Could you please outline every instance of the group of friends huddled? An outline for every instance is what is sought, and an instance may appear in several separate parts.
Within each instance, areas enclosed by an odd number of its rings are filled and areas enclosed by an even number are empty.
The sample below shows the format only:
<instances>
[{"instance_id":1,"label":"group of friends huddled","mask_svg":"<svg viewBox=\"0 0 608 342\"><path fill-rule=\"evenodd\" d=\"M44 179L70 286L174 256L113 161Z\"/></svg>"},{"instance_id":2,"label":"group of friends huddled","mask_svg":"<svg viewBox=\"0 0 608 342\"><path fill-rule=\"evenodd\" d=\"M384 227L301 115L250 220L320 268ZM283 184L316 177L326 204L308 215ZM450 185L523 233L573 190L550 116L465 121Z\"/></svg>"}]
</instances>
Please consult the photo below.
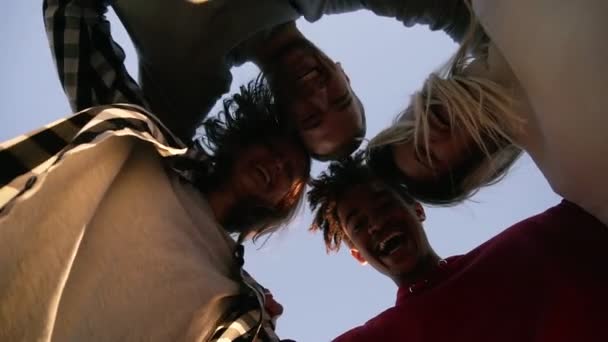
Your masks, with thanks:
<instances>
[{"instance_id":1,"label":"group of friends huddled","mask_svg":"<svg viewBox=\"0 0 608 342\"><path fill-rule=\"evenodd\" d=\"M243 243L286 227L306 201L314 214L310 229L320 234L328 252L348 248L352 256L393 280L398 287L397 304L333 341L608 341L608 114L608 43L608 4L603 0L554 1L537 0L43 0L44 22L59 78L75 114L0 145L0 341L284 341L274 331L282 306L243 269ZM407 27L420 24L445 32L460 45L454 57L427 78L392 124L363 145L366 131L365 106L351 87L347 73L300 32L294 21L301 17L313 23L325 15L367 10L402 22ZM424 205L454 206L472 197L479 189L499 182L523 152L529 154L562 202L516 224L462 256L439 257L423 232ZM136 82L125 69L123 49L113 40L106 12L112 6L137 49L140 79ZM207 115L232 84L231 68L249 61L257 64L262 74L223 100L220 112ZM312 159L330 163L317 177L310 176Z\"/></svg>"}]
</instances>

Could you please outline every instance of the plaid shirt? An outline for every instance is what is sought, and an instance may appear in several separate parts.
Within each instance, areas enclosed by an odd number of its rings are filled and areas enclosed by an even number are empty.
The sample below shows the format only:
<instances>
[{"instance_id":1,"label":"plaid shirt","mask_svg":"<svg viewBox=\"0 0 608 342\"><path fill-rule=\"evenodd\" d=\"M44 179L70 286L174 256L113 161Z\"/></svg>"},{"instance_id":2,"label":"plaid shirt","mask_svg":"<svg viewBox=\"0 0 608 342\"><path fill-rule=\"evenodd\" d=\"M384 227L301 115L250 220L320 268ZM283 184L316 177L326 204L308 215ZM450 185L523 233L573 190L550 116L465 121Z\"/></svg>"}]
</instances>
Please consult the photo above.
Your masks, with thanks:
<instances>
[{"instance_id":1,"label":"plaid shirt","mask_svg":"<svg viewBox=\"0 0 608 342\"><path fill-rule=\"evenodd\" d=\"M155 147L156 151L168 161L176 157L187 157L188 148L177 138L152 114L143 107L146 103L140 89L124 68L124 51L111 39L109 23L104 16L106 7L102 1L90 0L45 0L43 6L45 23L50 44L55 60L59 76L73 109L81 111L70 117L51 123L34 132L20 136L0 144L0 217L8 215L12 206L24 201L41 187L47 175L67 156L91 148L112 136L131 136L147 142ZM234 308L218 326L211 341L223 342L238 341L280 341L274 332L271 319L264 309L265 297L263 288L243 270L243 249L240 245L235 252L235 259L239 266L244 295L235 300Z\"/></svg>"}]
</instances>

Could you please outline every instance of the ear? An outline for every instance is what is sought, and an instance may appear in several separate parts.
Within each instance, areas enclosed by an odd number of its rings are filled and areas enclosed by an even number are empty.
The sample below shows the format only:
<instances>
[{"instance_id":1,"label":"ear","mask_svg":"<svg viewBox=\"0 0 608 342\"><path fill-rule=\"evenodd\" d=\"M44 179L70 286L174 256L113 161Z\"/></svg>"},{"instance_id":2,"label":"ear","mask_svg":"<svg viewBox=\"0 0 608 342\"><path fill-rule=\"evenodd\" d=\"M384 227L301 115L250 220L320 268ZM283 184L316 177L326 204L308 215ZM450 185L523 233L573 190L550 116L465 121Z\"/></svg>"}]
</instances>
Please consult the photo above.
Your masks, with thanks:
<instances>
[{"instance_id":1,"label":"ear","mask_svg":"<svg viewBox=\"0 0 608 342\"><path fill-rule=\"evenodd\" d=\"M351 248L350 251L351 256L357 260L361 265L366 265L367 263L367 262L357 249Z\"/></svg>"},{"instance_id":2,"label":"ear","mask_svg":"<svg viewBox=\"0 0 608 342\"><path fill-rule=\"evenodd\" d=\"M417 217L420 222L424 222L426 218L425 212L423 207L422 206L419 202L415 202L414 206L415 212Z\"/></svg>"},{"instance_id":3,"label":"ear","mask_svg":"<svg viewBox=\"0 0 608 342\"><path fill-rule=\"evenodd\" d=\"M337 67L344 76L349 84L350 84L350 79L348 75L346 74L342 67L340 62L337 62L335 63Z\"/></svg>"}]
</instances>

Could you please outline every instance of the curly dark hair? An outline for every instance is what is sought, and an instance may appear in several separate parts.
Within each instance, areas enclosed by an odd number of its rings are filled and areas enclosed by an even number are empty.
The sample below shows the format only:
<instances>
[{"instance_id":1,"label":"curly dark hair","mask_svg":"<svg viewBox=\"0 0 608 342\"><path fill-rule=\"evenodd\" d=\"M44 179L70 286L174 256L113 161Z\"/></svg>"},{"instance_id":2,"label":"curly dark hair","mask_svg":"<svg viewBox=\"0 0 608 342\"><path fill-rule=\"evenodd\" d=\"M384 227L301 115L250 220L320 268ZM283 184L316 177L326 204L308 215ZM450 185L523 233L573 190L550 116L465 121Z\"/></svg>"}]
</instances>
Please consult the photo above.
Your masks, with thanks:
<instances>
[{"instance_id":1,"label":"curly dark hair","mask_svg":"<svg viewBox=\"0 0 608 342\"><path fill-rule=\"evenodd\" d=\"M343 195L354 185L382 181L406 203L410 204L414 201L403 186L393 187L386 183L366 165L364 151L358 151L349 157L330 163L327 170L311 181L311 188L308 192L308 202L314 217L313 222L309 230L313 232L322 231L327 253L336 252L340 249L342 241L352 247L351 242L343 229L337 213L338 204Z\"/></svg>"},{"instance_id":2,"label":"curly dark hair","mask_svg":"<svg viewBox=\"0 0 608 342\"><path fill-rule=\"evenodd\" d=\"M203 160L198 159L200 164L196 173L192 178L196 186L203 192L207 192L223 183L239 153L244 147L266 142L276 138L286 139L305 151L304 146L298 138L296 133L281 119L282 115L275 104L273 95L263 78L259 77L240 87L239 93L223 101L223 109L214 117L207 118L200 127L204 133L200 138L196 140L194 149L208 157ZM293 185L290 191L276 208L261 207L254 199L233 209L235 215L229 215L230 219L225 225L226 230L239 233L242 238L254 233L254 239L263 234L272 232L281 227L294 216L302 200L307 179ZM306 165L306 174L310 173L311 162L309 158Z\"/></svg>"}]
</instances>

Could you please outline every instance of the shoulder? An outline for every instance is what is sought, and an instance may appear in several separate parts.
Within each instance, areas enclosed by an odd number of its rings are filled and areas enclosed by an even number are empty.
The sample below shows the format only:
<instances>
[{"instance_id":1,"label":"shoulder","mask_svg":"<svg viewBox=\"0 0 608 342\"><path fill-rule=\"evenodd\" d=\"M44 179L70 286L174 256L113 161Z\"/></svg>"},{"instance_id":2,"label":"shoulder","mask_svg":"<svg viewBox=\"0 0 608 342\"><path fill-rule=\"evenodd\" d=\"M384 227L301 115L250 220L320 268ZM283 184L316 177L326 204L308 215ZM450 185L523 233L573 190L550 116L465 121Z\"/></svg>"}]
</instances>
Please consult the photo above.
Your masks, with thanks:
<instances>
[{"instance_id":1,"label":"shoulder","mask_svg":"<svg viewBox=\"0 0 608 342\"><path fill-rule=\"evenodd\" d=\"M354 328L344 333L332 341L335 342L366 342L371 341L394 340L398 339L398 337L394 335L395 329L392 329L397 323L401 329L396 330L403 330L404 321L402 315L403 314L397 307L393 307L386 310L368 321L363 325Z\"/></svg>"},{"instance_id":2,"label":"shoulder","mask_svg":"<svg viewBox=\"0 0 608 342\"><path fill-rule=\"evenodd\" d=\"M513 225L473 250L466 255L468 260L479 258L486 258L490 255L503 255L512 258L523 258L527 260L537 259L541 255L557 253L563 248L571 249L570 245L575 244L588 247L597 243L602 244L607 238L608 231L602 223L579 207L569 201L563 200L562 202L550 208L543 212L525 219Z\"/></svg>"}]
</instances>

